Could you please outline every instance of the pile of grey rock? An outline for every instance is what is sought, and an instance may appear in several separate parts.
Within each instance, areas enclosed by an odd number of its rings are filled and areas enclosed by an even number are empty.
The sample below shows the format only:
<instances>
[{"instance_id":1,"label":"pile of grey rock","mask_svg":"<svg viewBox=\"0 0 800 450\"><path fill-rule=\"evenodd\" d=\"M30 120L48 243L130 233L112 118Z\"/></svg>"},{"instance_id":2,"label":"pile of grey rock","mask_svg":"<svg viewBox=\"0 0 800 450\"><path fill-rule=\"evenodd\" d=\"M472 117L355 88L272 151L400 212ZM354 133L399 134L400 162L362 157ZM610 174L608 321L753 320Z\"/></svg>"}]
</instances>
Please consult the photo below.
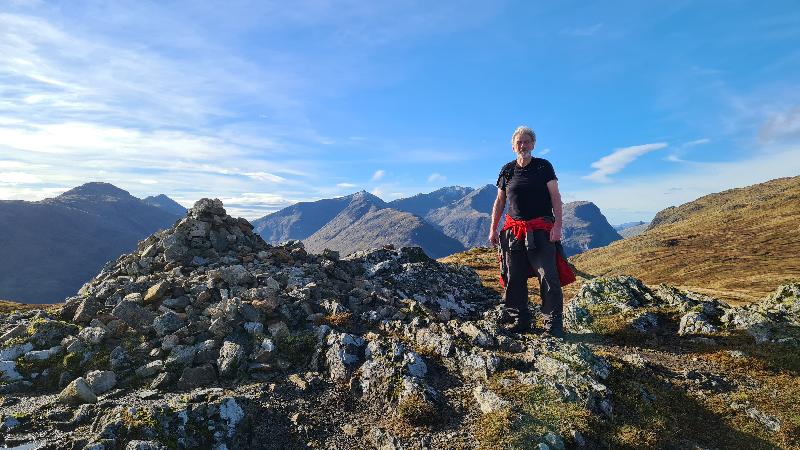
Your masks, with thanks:
<instances>
[{"instance_id":1,"label":"pile of grey rock","mask_svg":"<svg viewBox=\"0 0 800 450\"><path fill-rule=\"evenodd\" d=\"M742 330L752 335L757 343L770 342L793 346L800 346L800 335L797 331L800 327L800 283L791 283L781 286L774 292L761 301L737 308L705 295L662 284L652 289L646 286L639 280L630 276L622 275L596 278L585 283L565 310L565 321L569 329L578 333L604 332L598 329L599 318L612 317L617 320L626 320L630 330L646 334L660 328L663 323L663 318L677 315L679 323L677 333L682 336L710 335L725 331Z\"/></svg>"},{"instance_id":2,"label":"pile of grey rock","mask_svg":"<svg viewBox=\"0 0 800 450\"><path fill-rule=\"evenodd\" d=\"M288 437L255 441L269 427L286 427L288 435L306 437L301 446L406 448L443 445L458 436L468 448L477 446L467 426L478 416L511 406L490 389L492 378L500 371L516 385L546 387L600 415L612 415L610 392L602 382L609 374L609 365L584 345L528 335L509 334L499 327L499 298L483 287L473 269L434 262L420 248L376 249L341 257L333 251L309 255L298 240L272 247L255 234L247 220L228 217L220 200L199 200L182 221L141 241L135 251L110 262L56 313L35 311L0 316L0 434L6 447L33 441L62 448L289 448ZM442 423L452 411L460 425L430 429L424 442L417 437L395 437L375 423L386 416L427 423ZM312 402L330 398L359 405L339 414L315 414ZM564 440L551 432L541 437L540 449ZM358 422L369 429L359 433Z\"/></svg>"}]
</instances>

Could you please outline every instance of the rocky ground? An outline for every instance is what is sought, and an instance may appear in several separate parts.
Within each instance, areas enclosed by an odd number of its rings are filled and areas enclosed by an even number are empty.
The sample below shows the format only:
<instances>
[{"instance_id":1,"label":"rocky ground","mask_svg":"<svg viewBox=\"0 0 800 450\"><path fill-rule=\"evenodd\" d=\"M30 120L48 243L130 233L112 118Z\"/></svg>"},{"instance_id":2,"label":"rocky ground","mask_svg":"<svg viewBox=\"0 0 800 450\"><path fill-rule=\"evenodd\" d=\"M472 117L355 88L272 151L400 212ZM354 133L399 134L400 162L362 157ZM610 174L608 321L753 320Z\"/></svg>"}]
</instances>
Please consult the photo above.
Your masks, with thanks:
<instances>
[{"instance_id":1,"label":"rocky ground","mask_svg":"<svg viewBox=\"0 0 800 450\"><path fill-rule=\"evenodd\" d=\"M499 295L470 267L433 261L417 248L375 249L341 258L334 251L309 255L298 241L274 247L261 241L247 221L227 216L220 201L203 199L175 226L143 240L135 251L109 264L58 311L28 310L0 314L0 445L22 448L157 449L165 448L264 449L319 448L437 449L442 448L786 448L799 446L800 419L792 407L798 397L797 362L800 285L786 285L758 305L736 309L716 300L665 286L651 288L630 277L594 279L580 286L566 313L571 334L563 340L538 335L508 333L500 324ZM781 389L767 408L761 396L771 389ZM724 415L711 410L706 403L720 404ZM768 385L757 374L767 373Z\"/></svg>"}]
</instances>

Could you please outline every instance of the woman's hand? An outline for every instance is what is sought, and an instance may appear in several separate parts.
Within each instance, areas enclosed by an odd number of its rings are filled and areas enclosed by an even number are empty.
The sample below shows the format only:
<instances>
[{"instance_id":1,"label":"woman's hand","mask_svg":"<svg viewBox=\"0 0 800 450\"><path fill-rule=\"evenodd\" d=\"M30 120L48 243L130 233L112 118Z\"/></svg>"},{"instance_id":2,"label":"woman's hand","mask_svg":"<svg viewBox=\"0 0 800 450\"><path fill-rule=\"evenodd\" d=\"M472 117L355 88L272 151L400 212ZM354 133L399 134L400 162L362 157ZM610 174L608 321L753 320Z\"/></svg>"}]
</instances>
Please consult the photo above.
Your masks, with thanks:
<instances>
[{"instance_id":1,"label":"woman's hand","mask_svg":"<svg viewBox=\"0 0 800 450\"><path fill-rule=\"evenodd\" d=\"M492 246L496 246L499 244L499 240L498 233L496 230L491 230L493 231L490 231L488 240L489 242Z\"/></svg>"},{"instance_id":2,"label":"woman's hand","mask_svg":"<svg viewBox=\"0 0 800 450\"><path fill-rule=\"evenodd\" d=\"M562 236L562 230L560 225L556 226L557 225L554 225L550 232L550 241L552 242L556 242L561 240Z\"/></svg>"}]
</instances>

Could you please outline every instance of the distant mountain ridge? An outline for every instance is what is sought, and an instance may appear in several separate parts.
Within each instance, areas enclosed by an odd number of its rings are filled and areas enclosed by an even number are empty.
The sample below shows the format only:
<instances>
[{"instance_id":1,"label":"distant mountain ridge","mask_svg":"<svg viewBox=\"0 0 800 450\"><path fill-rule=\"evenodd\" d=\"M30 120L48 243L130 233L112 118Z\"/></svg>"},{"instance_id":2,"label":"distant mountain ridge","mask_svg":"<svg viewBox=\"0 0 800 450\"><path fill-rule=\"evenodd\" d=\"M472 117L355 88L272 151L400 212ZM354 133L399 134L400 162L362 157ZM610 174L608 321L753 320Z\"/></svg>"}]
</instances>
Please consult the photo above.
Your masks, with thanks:
<instances>
[{"instance_id":1,"label":"distant mountain ridge","mask_svg":"<svg viewBox=\"0 0 800 450\"><path fill-rule=\"evenodd\" d=\"M98 272L104 263L135 247L137 241L157 230L171 225L180 217L155 206L150 205L111 184L93 182L76 187L56 197L36 202L16 201L0 201L0 246L3 256L0 260L0 297L27 303L51 303L60 302Z\"/></svg>"},{"instance_id":2,"label":"distant mountain ridge","mask_svg":"<svg viewBox=\"0 0 800 450\"><path fill-rule=\"evenodd\" d=\"M303 240L309 251L318 252L327 248L346 254L353 250L379 246L388 243L399 245L419 245L433 257L444 256L473 247L486 245L492 209L497 192L495 185L488 184L478 188L453 186L388 202L364 191L343 197L296 204L252 221L255 229L266 241L275 244L291 239ZM564 205L564 239L565 249L569 255L622 238L613 229L596 206L588 202L579 202L581 207Z\"/></svg>"}]
</instances>

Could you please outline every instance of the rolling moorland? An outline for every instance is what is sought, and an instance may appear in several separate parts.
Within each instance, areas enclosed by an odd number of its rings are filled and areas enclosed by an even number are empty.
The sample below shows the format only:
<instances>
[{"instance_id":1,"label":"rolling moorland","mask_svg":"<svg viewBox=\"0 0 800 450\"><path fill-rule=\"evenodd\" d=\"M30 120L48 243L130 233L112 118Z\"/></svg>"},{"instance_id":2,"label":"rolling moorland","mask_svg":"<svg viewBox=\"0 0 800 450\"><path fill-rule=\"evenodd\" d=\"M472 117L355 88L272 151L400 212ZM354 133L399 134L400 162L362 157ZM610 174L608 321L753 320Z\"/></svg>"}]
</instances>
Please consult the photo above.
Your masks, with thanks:
<instances>
[{"instance_id":1,"label":"rolling moorland","mask_svg":"<svg viewBox=\"0 0 800 450\"><path fill-rule=\"evenodd\" d=\"M668 283L735 303L757 301L783 283L800 279L800 176L773 180L768 182L708 195L680 206L666 209L658 213L644 233L572 257L571 261L579 271L592 276L627 274L641 279L649 284Z\"/></svg>"}]
</instances>

